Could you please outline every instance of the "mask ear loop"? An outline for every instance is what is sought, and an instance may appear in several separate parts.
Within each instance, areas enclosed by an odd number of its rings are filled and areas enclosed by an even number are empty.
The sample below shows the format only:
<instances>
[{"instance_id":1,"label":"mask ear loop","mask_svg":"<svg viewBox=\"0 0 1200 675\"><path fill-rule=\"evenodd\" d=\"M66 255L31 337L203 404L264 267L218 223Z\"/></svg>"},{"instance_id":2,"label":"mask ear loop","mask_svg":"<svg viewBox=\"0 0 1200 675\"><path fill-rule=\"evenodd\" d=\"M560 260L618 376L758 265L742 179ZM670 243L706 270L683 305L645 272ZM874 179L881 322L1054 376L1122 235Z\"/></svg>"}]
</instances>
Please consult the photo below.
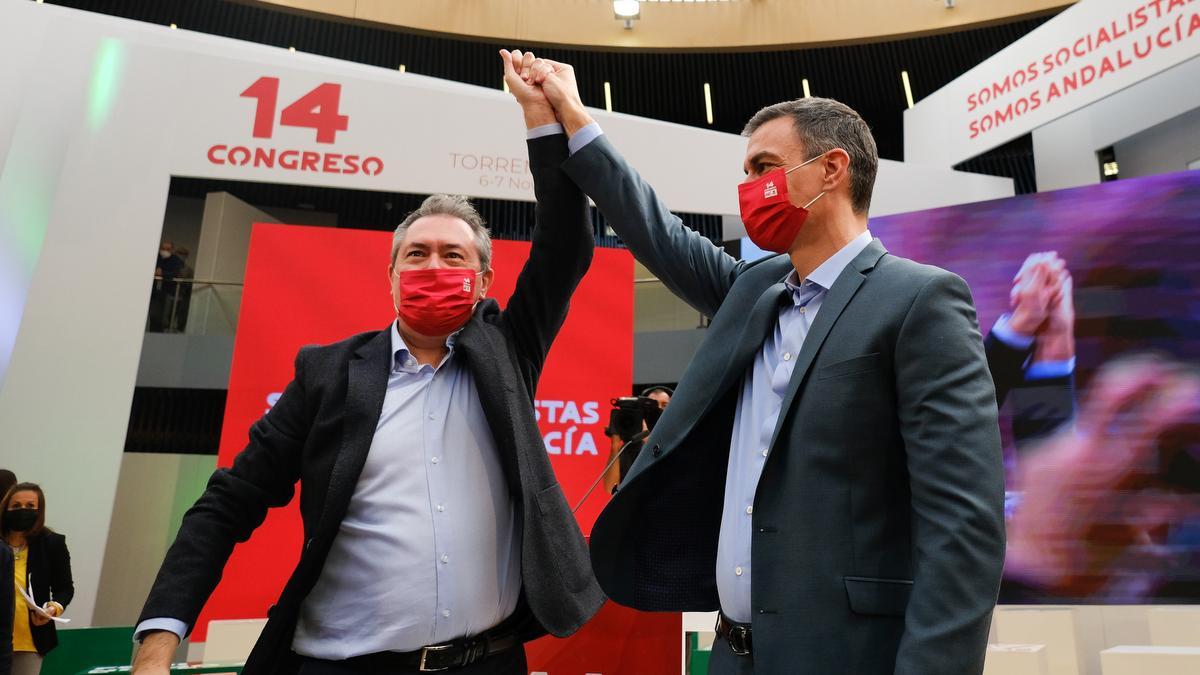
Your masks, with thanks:
<instances>
[{"instance_id":1,"label":"mask ear loop","mask_svg":"<svg viewBox=\"0 0 1200 675\"><path fill-rule=\"evenodd\" d=\"M820 154L794 167L785 171L785 175L790 173L795 170L813 162L823 157L826 153L820 153ZM806 209L827 193L823 191L803 206L802 208Z\"/></svg>"},{"instance_id":2,"label":"mask ear loop","mask_svg":"<svg viewBox=\"0 0 1200 675\"><path fill-rule=\"evenodd\" d=\"M823 157L826 153L821 153L807 160L802 163L795 166L790 169L785 170L785 175L788 174L797 169L807 165Z\"/></svg>"},{"instance_id":3,"label":"mask ear loop","mask_svg":"<svg viewBox=\"0 0 1200 675\"><path fill-rule=\"evenodd\" d=\"M827 193L823 191L807 203L805 204L803 208L807 209L814 203Z\"/></svg>"}]
</instances>

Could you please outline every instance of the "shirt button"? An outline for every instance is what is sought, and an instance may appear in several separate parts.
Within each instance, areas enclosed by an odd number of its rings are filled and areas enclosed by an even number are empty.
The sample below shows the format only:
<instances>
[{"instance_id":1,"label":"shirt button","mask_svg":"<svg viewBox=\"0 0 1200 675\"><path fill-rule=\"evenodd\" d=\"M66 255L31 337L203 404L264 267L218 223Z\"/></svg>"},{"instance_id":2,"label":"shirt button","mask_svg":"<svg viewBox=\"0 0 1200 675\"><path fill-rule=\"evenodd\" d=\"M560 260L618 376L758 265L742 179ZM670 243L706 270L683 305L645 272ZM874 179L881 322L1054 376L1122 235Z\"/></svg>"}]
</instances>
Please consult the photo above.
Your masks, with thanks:
<instances>
[{"instance_id":1,"label":"shirt button","mask_svg":"<svg viewBox=\"0 0 1200 675\"><path fill-rule=\"evenodd\" d=\"M444 564L448 564L449 560L449 559L448 555L444 554L441 557L441 562Z\"/></svg>"},{"instance_id":2,"label":"shirt button","mask_svg":"<svg viewBox=\"0 0 1200 675\"><path fill-rule=\"evenodd\" d=\"M802 314L806 314L806 306L802 306L799 308L799 312Z\"/></svg>"},{"instance_id":3,"label":"shirt button","mask_svg":"<svg viewBox=\"0 0 1200 675\"><path fill-rule=\"evenodd\" d=\"M432 420L436 419L436 417L434 413L430 412L429 414L428 412L428 419Z\"/></svg>"},{"instance_id":4,"label":"shirt button","mask_svg":"<svg viewBox=\"0 0 1200 675\"><path fill-rule=\"evenodd\" d=\"M438 457L434 457L431 459L431 463L436 464L439 462L439 458Z\"/></svg>"},{"instance_id":5,"label":"shirt button","mask_svg":"<svg viewBox=\"0 0 1200 675\"><path fill-rule=\"evenodd\" d=\"M791 353L785 353L783 356L784 361L790 361L791 357Z\"/></svg>"},{"instance_id":6,"label":"shirt button","mask_svg":"<svg viewBox=\"0 0 1200 675\"><path fill-rule=\"evenodd\" d=\"M749 505L746 509L746 514L748 515L752 515L753 511L753 507Z\"/></svg>"},{"instance_id":7,"label":"shirt button","mask_svg":"<svg viewBox=\"0 0 1200 675\"><path fill-rule=\"evenodd\" d=\"M436 508L438 512L444 512L446 506L439 504Z\"/></svg>"},{"instance_id":8,"label":"shirt button","mask_svg":"<svg viewBox=\"0 0 1200 675\"><path fill-rule=\"evenodd\" d=\"M769 454L769 449L763 449L761 453L763 457L767 457Z\"/></svg>"},{"instance_id":9,"label":"shirt button","mask_svg":"<svg viewBox=\"0 0 1200 675\"><path fill-rule=\"evenodd\" d=\"M735 568L735 575L738 576L742 576L743 574L743 567L739 566Z\"/></svg>"},{"instance_id":10,"label":"shirt button","mask_svg":"<svg viewBox=\"0 0 1200 675\"><path fill-rule=\"evenodd\" d=\"M450 617L450 610L447 609L442 611L442 616L446 618Z\"/></svg>"}]
</instances>

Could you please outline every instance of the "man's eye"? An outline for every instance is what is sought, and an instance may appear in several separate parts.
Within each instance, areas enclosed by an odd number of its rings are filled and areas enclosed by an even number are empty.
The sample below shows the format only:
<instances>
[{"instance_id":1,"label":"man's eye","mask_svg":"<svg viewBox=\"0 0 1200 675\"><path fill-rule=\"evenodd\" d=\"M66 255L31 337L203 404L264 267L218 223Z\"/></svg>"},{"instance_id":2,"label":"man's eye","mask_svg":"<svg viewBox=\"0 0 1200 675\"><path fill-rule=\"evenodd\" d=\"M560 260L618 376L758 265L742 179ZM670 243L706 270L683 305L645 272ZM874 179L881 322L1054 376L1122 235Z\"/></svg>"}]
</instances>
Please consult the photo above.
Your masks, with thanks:
<instances>
[{"instance_id":1,"label":"man's eye","mask_svg":"<svg viewBox=\"0 0 1200 675\"><path fill-rule=\"evenodd\" d=\"M418 250L412 250L412 251L407 252L406 257L411 257L423 255L423 252Z\"/></svg>"}]
</instances>

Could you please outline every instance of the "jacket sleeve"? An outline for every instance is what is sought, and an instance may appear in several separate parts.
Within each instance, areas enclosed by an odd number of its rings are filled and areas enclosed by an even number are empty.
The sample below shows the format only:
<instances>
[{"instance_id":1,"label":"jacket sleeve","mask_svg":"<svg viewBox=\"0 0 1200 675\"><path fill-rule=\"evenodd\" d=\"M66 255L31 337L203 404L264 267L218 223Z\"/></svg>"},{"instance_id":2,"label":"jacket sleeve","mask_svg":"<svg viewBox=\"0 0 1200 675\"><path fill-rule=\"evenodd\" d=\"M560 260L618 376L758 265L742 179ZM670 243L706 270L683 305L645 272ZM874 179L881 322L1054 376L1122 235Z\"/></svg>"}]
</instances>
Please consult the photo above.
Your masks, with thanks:
<instances>
[{"instance_id":1,"label":"jacket sleeve","mask_svg":"<svg viewBox=\"0 0 1200 675\"><path fill-rule=\"evenodd\" d=\"M637 260L645 266L675 294L701 313L710 317L715 314L744 265L695 231L689 228L662 203L651 186L623 159L605 136L601 135L572 155L563 168L570 177L594 202Z\"/></svg>"},{"instance_id":2,"label":"jacket sleeve","mask_svg":"<svg viewBox=\"0 0 1200 675\"><path fill-rule=\"evenodd\" d=\"M894 672L907 675L963 675L982 672L991 615L997 598L1005 550L1003 466L996 401L969 288L961 278L942 271L926 282L917 294L901 326L896 343L896 382L900 424L910 482L914 580Z\"/></svg>"},{"instance_id":3,"label":"jacket sleeve","mask_svg":"<svg viewBox=\"0 0 1200 675\"><path fill-rule=\"evenodd\" d=\"M192 628L203 606L221 578L223 569L236 543L244 542L263 521L269 508L286 505L293 497L295 483L299 480L301 452L311 424L304 387L304 365L306 350L301 350L295 362L295 376L271 410L251 427L248 446L235 458L232 467L215 471L202 495L185 514L175 541L168 551L137 623L153 618L174 618Z\"/></svg>"},{"instance_id":4,"label":"jacket sleeve","mask_svg":"<svg viewBox=\"0 0 1200 675\"><path fill-rule=\"evenodd\" d=\"M505 311L505 320L513 337L516 349L533 365L535 375L540 372L553 341L567 316L570 298L589 268L593 257L595 241L589 217L587 199L581 190L559 168L568 155L565 133L528 140L528 150L535 191L535 225L529 258L521 271Z\"/></svg>"},{"instance_id":5,"label":"jacket sleeve","mask_svg":"<svg viewBox=\"0 0 1200 675\"><path fill-rule=\"evenodd\" d=\"M1023 350L1007 345L993 334L989 332L988 336L984 340L984 348L990 373L994 383L998 408L1003 406L1010 391L1023 380L1025 364L1032 353L1032 348Z\"/></svg>"},{"instance_id":6,"label":"jacket sleeve","mask_svg":"<svg viewBox=\"0 0 1200 675\"><path fill-rule=\"evenodd\" d=\"M65 536L59 535L47 541L47 548L50 580L51 599L66 608L72 600L75 592L69 552Z\"/></svg>"},{"instance_id":7,"label":"jacket sleeve","mask_svg":"<svg viewBox=\"0 0 1200 675\"><path fill-rule=\"evenodd\" d=\"M10 547L0 545L0 582L0 614L0 675L11 675L12 657L12 642L14 626L15 588L13 583L9 582L14 576L14 562Z\"/></svg>"},{"instance_id":8,"label":"jacket sleeve","mask_svg":"<svg viewBox=\"0 0 1200 675\"><path fill-rule=\"evenodd\" d=\"M1001 407L1010 402L1014 441L1019 449L1043 439L1059 430L1075 416L1075 383L1073 374L1031 381L1026 379L1026 368L1033 349L1017 349L1006 344L990 332L984 341L989 370L995 384L997 403Z\"/></svg>"}]
</instances>

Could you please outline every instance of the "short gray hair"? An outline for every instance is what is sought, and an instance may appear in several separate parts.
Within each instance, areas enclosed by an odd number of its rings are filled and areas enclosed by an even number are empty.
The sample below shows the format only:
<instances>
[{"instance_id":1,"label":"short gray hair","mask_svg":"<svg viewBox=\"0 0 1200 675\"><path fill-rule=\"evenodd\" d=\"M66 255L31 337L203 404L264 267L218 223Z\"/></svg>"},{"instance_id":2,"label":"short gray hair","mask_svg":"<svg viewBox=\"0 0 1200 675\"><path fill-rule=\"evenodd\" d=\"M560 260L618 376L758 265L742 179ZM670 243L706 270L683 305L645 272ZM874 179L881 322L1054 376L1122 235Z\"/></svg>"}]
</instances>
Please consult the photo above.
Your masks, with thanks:
<instances>
[{"instance_id":1,"label":"short gray hair","mask_svg":"<svg viewBox=\"0 0 1200 675\"><path fill-rule=\"evenodd\" d=\"M423 217L437 215L447 215L463 220L471 229L475 237L481 272L490 269L492 256L492 244L490 234L481 215L466 196L458 195L436 194L427 197L418 208L408 214L394 231L391 253L391 261L394 266L399 250L412 223Z\"/></svg>"},{"instance_id":2,"label":"short gray hair","mask_svg":"<svg viewBox=\"0 0 1200 675\"><path fill-rule=\"evenodd\" d=\"M750 119L742 133L748 137L764 124L779 117L791 117L796 132L805 149L807 160L837 148L845 150L849 156L850 189L853 208L856 213L867 213L878 168L878 150L869 127L857 112L841 102L829 98L810 97L779 103L763 108Z\"/></svg>"}]
</instances>

